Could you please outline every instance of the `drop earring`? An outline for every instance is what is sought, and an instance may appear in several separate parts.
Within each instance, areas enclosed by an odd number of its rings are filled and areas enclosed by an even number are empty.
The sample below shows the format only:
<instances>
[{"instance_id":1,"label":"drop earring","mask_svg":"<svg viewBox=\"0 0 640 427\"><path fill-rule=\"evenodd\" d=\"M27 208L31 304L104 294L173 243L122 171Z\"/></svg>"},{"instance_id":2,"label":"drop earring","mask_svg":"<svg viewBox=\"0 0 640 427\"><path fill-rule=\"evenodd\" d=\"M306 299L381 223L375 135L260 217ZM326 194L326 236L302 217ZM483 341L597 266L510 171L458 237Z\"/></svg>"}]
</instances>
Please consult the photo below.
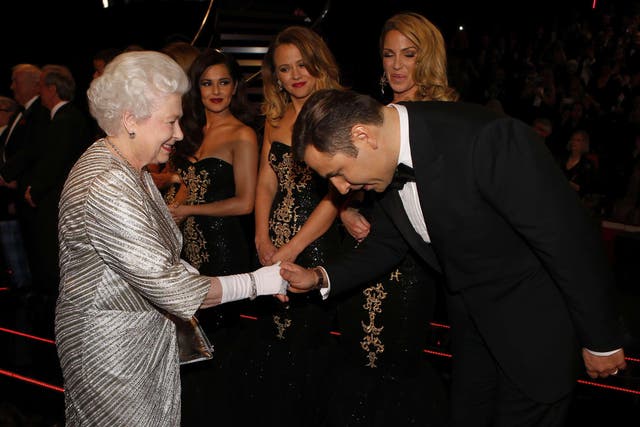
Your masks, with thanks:
<instances>
[{"instance_id":1,"label":"drop earring","mask_svg":"<svg viewBox=\"0 0 640 427\"><path fill-rule=\"evenodd\" d=\"M380 76L379 82L381 94L382 95L384 96L384 89L388 82L385 71L382 75L381 78Z\"/></svg>"}]
</instances>

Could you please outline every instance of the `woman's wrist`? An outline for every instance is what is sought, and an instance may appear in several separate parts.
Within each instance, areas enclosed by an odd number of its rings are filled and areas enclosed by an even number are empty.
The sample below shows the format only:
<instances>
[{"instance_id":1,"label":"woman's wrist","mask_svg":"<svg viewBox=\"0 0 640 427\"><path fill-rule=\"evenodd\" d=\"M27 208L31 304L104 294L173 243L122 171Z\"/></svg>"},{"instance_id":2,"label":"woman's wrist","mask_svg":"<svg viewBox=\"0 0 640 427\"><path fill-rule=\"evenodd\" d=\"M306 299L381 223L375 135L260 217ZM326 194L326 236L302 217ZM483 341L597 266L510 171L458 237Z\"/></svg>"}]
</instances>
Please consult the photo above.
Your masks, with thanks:
<instances>
[{"instance_id":1,"label":"woman's wrist","mask_svg":"<svg viewBox=\"0 0 640 427\"><path fill-rule=\"evenodd\" d=\"M270 242L270 238L267 233L267 235L262 235L256 235L254 239L254 241L256 244L260 244L264 242Z\"/></svg>"}]
</instances>

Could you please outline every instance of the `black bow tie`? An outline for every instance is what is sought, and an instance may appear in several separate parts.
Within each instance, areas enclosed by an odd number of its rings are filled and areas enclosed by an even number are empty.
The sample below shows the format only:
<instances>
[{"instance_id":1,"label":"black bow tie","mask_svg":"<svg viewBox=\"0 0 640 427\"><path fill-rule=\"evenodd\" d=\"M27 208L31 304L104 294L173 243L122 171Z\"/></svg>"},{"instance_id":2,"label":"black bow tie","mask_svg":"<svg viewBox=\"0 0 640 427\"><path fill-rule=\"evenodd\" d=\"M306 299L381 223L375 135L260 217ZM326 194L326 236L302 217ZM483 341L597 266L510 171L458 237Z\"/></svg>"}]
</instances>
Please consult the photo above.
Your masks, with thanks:
<instances>
[{"instance_id":1,"label":"black bow tie","mask_svg":"<svg viewBox=\"0 0 640 427\"><path fill-rule=\"evenodd\" d=\"M406 182L414 182L415 178L414 169L404 164L400 163L396 169L392 180L388 187L390 189L395 190L401 190Z\"/></svg>"}]
</instances>

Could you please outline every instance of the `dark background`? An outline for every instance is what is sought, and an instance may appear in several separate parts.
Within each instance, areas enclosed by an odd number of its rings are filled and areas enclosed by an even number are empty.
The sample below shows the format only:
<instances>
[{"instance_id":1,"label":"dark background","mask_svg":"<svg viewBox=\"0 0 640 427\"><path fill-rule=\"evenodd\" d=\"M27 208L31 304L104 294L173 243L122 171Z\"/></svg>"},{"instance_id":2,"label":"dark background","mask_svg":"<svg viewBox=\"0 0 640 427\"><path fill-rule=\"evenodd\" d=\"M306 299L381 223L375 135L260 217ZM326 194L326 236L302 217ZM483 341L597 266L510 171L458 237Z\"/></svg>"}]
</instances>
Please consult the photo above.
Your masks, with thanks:
<instances>
[{"instance_id":1,"label":"dark background","mask_svg":"<svg viewBox=\"0 0 640 427\"><path fill-rule=\"evenodd\" d=\"M78 100L83 104L84 95L93 74L92 57L99 50L106 47L123 48L134 43L149 49L159 49L169 41L177 39L191 41L198 32L210 0L117 0L112 9L103 9L101 0L60 0L56 1L2 0L0 4L0 95L11 96L10 86L11 66L24 62L40 65L55 63L69 66L78 83ZM513 31L523 36L534 35L540 23L549 31L561 32L568 21L597 20L607 11L631 15L639 0L597 0L597 9L591 10L593 0L513 0L509 1L395 0L332 0L329 13L318 29L334 53L341 67L344 82L355 89L370 93L378 90L377 83L381 70L378 48L378 35L384 20L394 13L404 10L413 10L424 15L440 28L446 40L450 42L461 35L457 27L463 24L470 44L478 44L483 34L503 34ZM571 426L614 425L637 422L639 401L637 395L582 385L579 389ZM616 251L619 262L620 290L624 319L633 339L629 354L636 354L640 348L635 340L640 334L640 316L638 306L637 240L627 238ZM61 393L0 376L0 410L2 402L16 402L25 413L46 414L46 418L60 419L64 405ZM213 19L217 10L226 9L291 13L300 6L316 19L327 0L215 0L211 17L205 28L209 34L214 30ZM39 359L49 361L39 366L33 376L46 382L60 384L57 370L51 370L49 362L56 359L54 346L35 342L33 352ZM640 365L630 363L627 373L603 384L636 389L640 380ZM0 299L0 317L14 316L12 299ZM13 338L9 338L11 344L5 345L8 335L4 333L1 348L17 348ZM207 46L209 38L203 37L194 44L199 47ZM448 359L441 358L446 369Z\"/></svg>"},{"instance_id":2,"label":"dark background","mask_svg":"<svg viewBox=\"0 0 640 427\"><path fill-rule=\"evenodd\" d=\"M2 2L0 6L0 38L3 47L0 56L0 95L12 96L10 85L11 67L15 64L25 62L41 65L52 63L64 64L70 67L78 83L78 98L82 97L91 79L93 54L103 47L123 48L135 43L149 49L158 49L171 40L181 39L191 42L198 32L210 4L209 0L114 0L112 8L104 9L101 0L75 0L41 1L19 0ZM385 19L398 11L411 10L421 13L439 27L448 41L454 37L459 25L464 25L468 38L473 43L482 32L534 31L536 25L541 22L552 31L566 16L583 16L588 19L606 10L614 10L622 12L634 2L630 0L597 0L596 12L591 9L593 0L485 1L473 1L333 0L328 14L317 29L325 38L341 66L344 82L357 90L367 91L375 90L377 79L381 71L377 47L379 30ZM249 11L266 10L282 13L291 13L299 6L315 19L326 4L326 0L216 0L204 29L210 32L214 30L213 17L218 10L232 9ZM203 47L209 44L207 39L199 38L194 45Z\"/></svg>"}]
</instances>

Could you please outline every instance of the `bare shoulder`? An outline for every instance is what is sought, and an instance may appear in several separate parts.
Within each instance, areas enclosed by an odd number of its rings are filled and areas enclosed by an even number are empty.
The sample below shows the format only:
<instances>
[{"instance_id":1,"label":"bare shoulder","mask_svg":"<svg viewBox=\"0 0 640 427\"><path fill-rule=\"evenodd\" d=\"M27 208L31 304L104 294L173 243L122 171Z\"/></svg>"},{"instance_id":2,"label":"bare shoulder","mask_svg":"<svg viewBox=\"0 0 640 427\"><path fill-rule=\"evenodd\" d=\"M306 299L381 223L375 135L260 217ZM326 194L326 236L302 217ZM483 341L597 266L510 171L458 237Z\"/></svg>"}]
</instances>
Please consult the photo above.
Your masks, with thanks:
<instances>
[{"instance_id":1,"label":"bare shoulder","mask_svg":"<svg viewBox=\"0 0 640 427\"><path fill-rule=\"evenodd\" d=\"M291 109L287 109L284 116L275 124L269 123L269 138L271 142L277 141L290 146L291 145L291 141L293 126L295 122L296 116L295 112Z\"/></svg>"},{"instance_id":2,"label":"bare shoulder","mask_svg":"<svg viewBox=\"0 0 640 427\"><path fill-rule=\"evenodd\" d=\"M250 126L243 123L239 123L236 127L235 132L234 132L237 136L239 140L257 143L257 134L255 130Z\"/></svg>"}]
</instances>

